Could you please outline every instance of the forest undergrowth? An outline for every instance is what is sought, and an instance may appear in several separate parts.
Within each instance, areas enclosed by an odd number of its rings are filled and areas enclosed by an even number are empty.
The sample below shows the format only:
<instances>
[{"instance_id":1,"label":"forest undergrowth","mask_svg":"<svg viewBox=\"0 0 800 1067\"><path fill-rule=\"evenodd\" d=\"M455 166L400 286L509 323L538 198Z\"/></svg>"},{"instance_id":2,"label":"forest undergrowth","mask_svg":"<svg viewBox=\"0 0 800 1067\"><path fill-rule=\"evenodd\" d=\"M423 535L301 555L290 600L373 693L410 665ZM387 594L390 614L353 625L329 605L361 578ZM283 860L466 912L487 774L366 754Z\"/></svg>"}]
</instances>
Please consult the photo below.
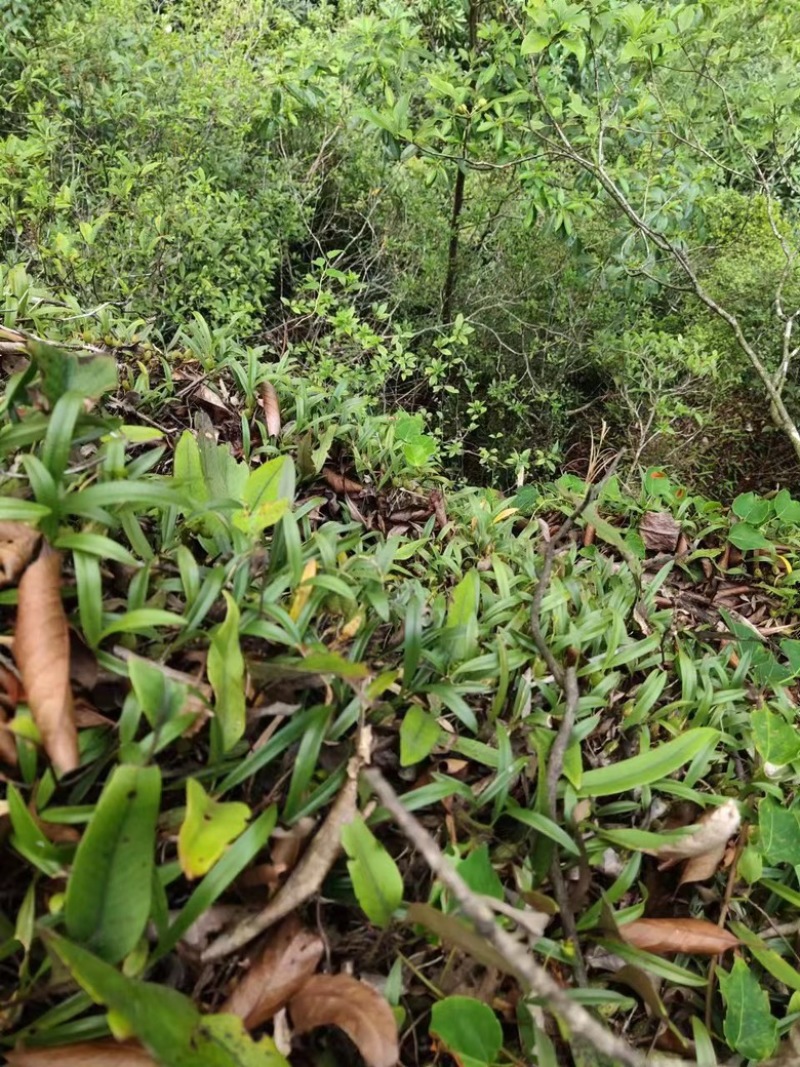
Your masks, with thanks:
<instances>
[{"instance_id":1,"label":"forest undergrowth","mask_svg":"<svg viewBox=\"0 0 800 1067\"><path fill-rule=\"evenodd\" d=\"M326 1067L330 1064L483 1067L681 1063L726 1067L800 1062L800 500L796 322L800 300L797 166L800 14L797 4L502 0L275 0L0 0L0 1049L11 1067Z\"/></svg>"}]
</instances>

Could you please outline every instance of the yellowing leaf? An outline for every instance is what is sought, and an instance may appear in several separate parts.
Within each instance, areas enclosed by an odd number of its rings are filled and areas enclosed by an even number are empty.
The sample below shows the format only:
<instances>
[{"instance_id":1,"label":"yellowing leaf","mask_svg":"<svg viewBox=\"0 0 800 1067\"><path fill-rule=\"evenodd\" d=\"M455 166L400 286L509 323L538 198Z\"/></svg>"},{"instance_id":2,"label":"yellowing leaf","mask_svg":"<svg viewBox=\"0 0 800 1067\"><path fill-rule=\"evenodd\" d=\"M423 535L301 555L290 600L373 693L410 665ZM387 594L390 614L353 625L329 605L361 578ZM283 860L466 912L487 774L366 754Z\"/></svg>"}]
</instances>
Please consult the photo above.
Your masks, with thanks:
<instances>
[{"instance_id":1,"label":"yellowing leaf","mask_svg":"<svg viewBox=\"0 0 800 1067\"><path fill-rule=\"evenodd\" d=\"M299 585L295 593L289 614L293 621L297 621L310 596L311 588L310 581L317 575L317 561L313 559L307 562L304 567Z\"/></svg>"},{"instance_id":2,"label":"yellowing leaf","mask_svg":"<svg viewBox=\"0 0 800 1067\"><path fill-rule=\"evenodd\" d=\"M243 735L245 728L245 668L239 640L239 608L226 590L227 613L225 620L215 633L208 654L207 668L208 678L214 693L215 720L223 752L229 751Z\"/></svg>"},{"instance_id":3,"label":"yellowing leaf","mask_svg":"<svg viewBox=\"0 0 800 1067\"><path fill-rule=\"evenodd\" d=\"M235 802L217 802L206 793L201 783L194 779L187 779L187 811L178 836L178 854L181 867L186 877L192 879L206 874L222 856L230 843L236 839L244 830L252 813L246 804Z\"/></svg>"},{"instance_id":4,"label":"yellowing leaf","mask_svg":"<svg viewBox=\"0 0 800 1067\"><path fill-rule=\"evenodd\" d=\"M519 507L507 507L502 510L493 518L492 523L497 524L509 517L519 512Z\"/></svg>"}]
</instances>

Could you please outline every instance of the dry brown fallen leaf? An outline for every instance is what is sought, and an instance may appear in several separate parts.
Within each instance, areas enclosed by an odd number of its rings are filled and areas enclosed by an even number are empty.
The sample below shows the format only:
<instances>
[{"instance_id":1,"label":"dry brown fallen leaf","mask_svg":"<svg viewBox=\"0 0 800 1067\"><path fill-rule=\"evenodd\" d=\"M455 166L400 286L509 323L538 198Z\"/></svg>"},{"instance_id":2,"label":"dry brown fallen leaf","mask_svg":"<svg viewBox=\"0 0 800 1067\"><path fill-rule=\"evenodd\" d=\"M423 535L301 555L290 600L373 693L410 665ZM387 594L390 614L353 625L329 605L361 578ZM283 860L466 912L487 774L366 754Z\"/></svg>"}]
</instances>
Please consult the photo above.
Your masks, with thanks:
<instances>
[{"instance_id":1,"label":"dry brown fallen leaf","mask_svg":"<svg viewBox=\"0 0 800 1067\"><path fill-rule=\"evenodd\" d=\"M85 1042L59 1047L52 1047L10 1051L6 1053L6 1061L9 1067L157 1067L157 1062L138 1044L131 1042L104 1041Z\"/></svg>"},{"instance_id":2,"label":"dry brown fallen leaf","mask_svg":"<svg viewBox=\"0 0 800 1067\"><path fill-rule=\"evenodd\" d=\"M203 963L216 960L237 950L288 915L318 891L340 852L342 827L352 821L357 809L358 776L362 767L369 763L371 740L370 727L364 727L359 735L357 755L349 761L346 780L333 806L297 865L279 890L262 911L242 922L211 944L201 956Z\"/></svg>"},{"instance_id":3,"label":"dry brown fallen leaf","mask_svg":"<svg viewBox=\"0 0 800 1067\"><path fill-rule=\"evenodd\" d=\"M40 532L26 524L12 521L0 521L0 588L17 580L31 559L41 536Z\"/></svg>"},{"instance_id":4,"label":"dry brown fallen leaf","mask_svg":"<svg viewBox=\"0 0 800 1067\"><path fill-rule=\"evenodd\" d=\"M676 843L668 843L650 853L660 860L659 870L668 869L683 860L689 860L682 875L681 883L702 881L714 874L723 856L728 840L737 833L742 820L738 806L734 800L730 799L720 806L706 811L691 832Z\"/></svg>"},{"instance_id":5,"label":"dry brown fallen leaf","mask_svg":"<svg viewBox=\"0 0 800 1067\"><path fill-rule=\"evenodd\" d=\"M659 955L682 953L706 955L718 955L739 945L739 939L728 931L706 920L690 918L662 918L658 919L639 919L619 927L620 937L627 943L637 948Z\"/></svg>"},{"instance_id":6,"label":"dry brown fallen leaf","mask_svg":"<svg viewBox=\"0 0 800 1067\"><path fill-rule=\"evenodd\" d=\"M356 482L328 467L323 467L322 474L329 486L339 495L346 495L356 496L360 495L364 492L364 488L360 483Z\"/></svg>"},{"instance_id":7,"label":"dry brown fallen leaf","mask_svg":"<svg viewBox=\"0 0 800 1067\"><path fill-rule=\"evenodd\" d=\"M295 1032L304 1033L321 1026L335 1025L345 1032L355 1044L368 1067L394 1067L399 1058L398 1034L396 1020L388 1003L371 987L348 975L314 975L290 1001L289 1010Z\"/></svg>"},{"instance_id":8,"label":"dry brown fallen leaf","mask_svg":"<svg viewBox=\"0 0 800 1067\"><path fill-rule=\"evenodd\" d=\"M246 1028L251 1029L268 1021L297 994L315 971L324 952L324 942L320 936L304 927L295 914L285 920L276 930L220 1010L240 1016Z\"/></svg>"},{"instance_id":9,"label":"dry brown fallen leaf","mask_svg":"<svg viewBox=\"0 0 800 1067\"><path fill-rule=\"evenodd\" d=\"M640 523L639 532L648 550L659 552L674 552L681 533L680 524L667 512L647 512Z\"/></svg>"},{"instance_id":10,"label":"dry brown fallen leaf","mask_svg":"<svg viewBox=\"0 0 800 1067\"><path fill-rule=\"evenodd\" d=\"M8 727L8 719L4 710L0 705L0 762L6 763L10 766L16 766L18 759L15 739L13 733Z\"/></svg>"},{"instance_id":11,"label":"dry brown fallen leaf","mask_svg":"<svg viewBox=\"0 0 800 1067\"><path fill-rule=\"evenodd\" d=\"M288 829L277 828L273 833L270 844L272 863L260 864L245 871L237 882L244 888L265 886L274 892L288 873L296 866L302 851L316 825L316 821L313 817L307 816L300 819L295 825Z\"/></svg>"},{"instance_id":12,"label":"dry brown fallen leaf","mask_svg":"<svg viewBox=\"0 0 800 1067\"><path fill-rule=\"evenodd\" d=\"M45 545L38 559L28 566L19 583L17 623L13 649L31 713L41 733L44 747L55 768L61 773L68 773L79 766L78 741L73 709L73 700L70 683L70 652L69 631L60 593L61 556Z\"/></svg>"},{"instance_id":13,"label":"dry brown fallen leaf","mask_svg":"<svg viewBox=\"0 0 800 1067\"><path fill-rule=\"evenodd\" d=\"M271 382L265 382L262 388L262 392L260 404L264 412L266 426L269 435L277 438L280 434L281 428L281 418L280 407L277 393Z\"/></svg>"}]
</instances>

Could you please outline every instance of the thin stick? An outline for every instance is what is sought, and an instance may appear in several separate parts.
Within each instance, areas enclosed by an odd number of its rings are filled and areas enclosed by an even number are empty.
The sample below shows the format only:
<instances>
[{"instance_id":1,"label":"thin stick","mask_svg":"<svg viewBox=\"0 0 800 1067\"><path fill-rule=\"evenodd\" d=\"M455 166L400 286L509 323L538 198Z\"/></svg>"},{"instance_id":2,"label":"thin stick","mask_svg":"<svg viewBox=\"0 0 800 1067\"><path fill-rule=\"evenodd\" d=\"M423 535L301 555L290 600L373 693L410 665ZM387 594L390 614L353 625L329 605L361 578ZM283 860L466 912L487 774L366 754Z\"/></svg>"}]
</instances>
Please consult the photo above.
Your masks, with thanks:
<instances>
[{"instance_id":1,"label":"thin stick","mask_svg":"<svg viewBox=\"0 0 800 1067\"><path fill-rule=\"evenodd\" d=\"M494 914L488 905L472 892L441 851L435 841L414 816L405 809L395 791L378 770L368 769L361 773L409 841L424 858L432 872L450 892L464 915L474 923L476 929L504 958L510 969L535 997L541 998L546 1008L560 1017L569 1027L575 1040L584 1040L598 1052L616 1062L631 1067L645 1067L653 1062L606 1029L581 1006L573 1001L569 996L532 957L530 951L496 923ZM689 1067L687 1061L671 1060L675 1067Z\"/></svg>"},{"instance_id":2,"label":"thin stick","mask_svg":"<svg viewBox=\"0 0 800 1067\"><path fill-rule=\"evenodd\" d=\"M570 665L564 672L564 682L565 708L557 735L551 749L548 763L546 781L546 794L549 817L555 821L557 814L557 790L570 737L575 721L579 697L576 667ZM563 931L572 944L575 952L574 967L578 986L588 987L588 976L580 945L579 935L557 849L555 848L550 868L550 875L559 909Z\"/></svg>"}]
</instances>

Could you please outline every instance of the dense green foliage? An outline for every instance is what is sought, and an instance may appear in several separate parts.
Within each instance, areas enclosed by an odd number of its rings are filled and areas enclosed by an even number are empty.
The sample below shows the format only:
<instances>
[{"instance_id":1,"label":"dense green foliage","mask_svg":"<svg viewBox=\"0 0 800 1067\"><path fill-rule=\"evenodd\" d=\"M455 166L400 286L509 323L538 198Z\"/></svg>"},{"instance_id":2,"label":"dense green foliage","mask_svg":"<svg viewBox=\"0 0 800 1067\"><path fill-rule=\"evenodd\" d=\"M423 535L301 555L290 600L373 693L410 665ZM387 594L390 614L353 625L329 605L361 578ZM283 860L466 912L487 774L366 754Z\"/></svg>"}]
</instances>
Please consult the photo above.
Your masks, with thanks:
<instances>
[{"instance_id":1,"label":"dense green foliage","mask_svg":"<svg viewBox=\"0 0 800 1067\"><path fill-rule=\"evenodd\" d=\"M167 338L200 314L209 328L259 340L287 330L293 343L306 338L325 375L351 370L360 392L428 410L447 449L474 476L477 460L507 483L520 468L552 471L570 446L606 419L615 439L708 482L709 472L770 482L762 386L725 323L684 290L686 279L658 240L677 242L710 295L736 316L771 374L779 374L783 324L776 315L776 293L788 317L798 296L794 277L795 11L774 5L763 19L758 4L665 4L648 9L614 0L582 5L443 3L250 4L121 0L30 5L9 0L0 12L6 23L3 106L0 116L0 225L6 257L87 308L108 305L153 324ZM643 237L603 185L622 191L650 234ZM759 20L760 53L751 54L740 24ZM698 437L690 447L670 447L674 433ZM783 387L792 406L792 368Z\"/></svg>"},{"instance_id":2,"label":"dense green foliage","mask_svg":"<svg viewBox=\"0 0 800 1067\"><path fill-rule=\"evenodd\" d=\"M474 933L358 777L365 749L459 868L562 987L629 1044L709 1066L791 1056L800 1010L797 921L800 893L797 589L800 572L796 346L799 12L793 3L467 0L274 0L0 0L0 758L6 791L0 807L0 1043L19 1067L98 1039L111 1064L132 1037L163 1067L285 1066L284 1050L225 998L242 981L247 955L199 959L237 906L252 914L296 870L284 843L317 818L307 855L328 851L318 881L289 907L327 937L327 970L381 975L379 1007L394 1010L402 1064L602 1063L523 996L510 968ZM354 1057L340 1035L308 1040L297 990L284 996L295 1030L294 1064ZM705 835L722 818L714 846L669 858L695 823ZM368 1064L394 1062L384 1022L382 1057L355 1040ZM605 481L612 449L628 452Z\"/></svg>"}]
</instances>

